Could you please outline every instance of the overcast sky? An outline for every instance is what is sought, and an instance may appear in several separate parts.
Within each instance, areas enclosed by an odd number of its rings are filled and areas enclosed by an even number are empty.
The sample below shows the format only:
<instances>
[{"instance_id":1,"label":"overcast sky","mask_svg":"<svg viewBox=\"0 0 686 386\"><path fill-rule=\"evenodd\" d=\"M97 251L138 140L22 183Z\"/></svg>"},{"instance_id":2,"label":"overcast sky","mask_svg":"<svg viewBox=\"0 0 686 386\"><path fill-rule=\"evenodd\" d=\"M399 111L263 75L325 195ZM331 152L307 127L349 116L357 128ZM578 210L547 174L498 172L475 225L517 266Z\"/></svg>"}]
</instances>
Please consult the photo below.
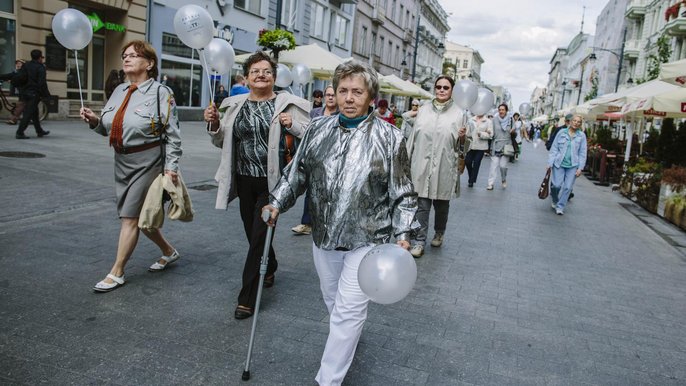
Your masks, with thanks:
<instances>
[{"instance_id":1,"label":"overcast sky","mask_svg":"<svg viewBox=\"0 0 686 386\"><path fill-rule=\"evenodd\" d=\"M528 102L534 87L546 85L551 59L557 47L566 47L580 30L584 4L586 7L583 31L593 36L597 17L608 2L604 0L583 1L571 0L531 0L527 1L495 0L470 1L466 0L438 0L449 15L448 21L451 28L447 35L448 40L477 50L485 61L481 69L481 80L492 85L502 85L510 91L513 105L516 110L521 102Z\"/></svg>"}]
</instances>

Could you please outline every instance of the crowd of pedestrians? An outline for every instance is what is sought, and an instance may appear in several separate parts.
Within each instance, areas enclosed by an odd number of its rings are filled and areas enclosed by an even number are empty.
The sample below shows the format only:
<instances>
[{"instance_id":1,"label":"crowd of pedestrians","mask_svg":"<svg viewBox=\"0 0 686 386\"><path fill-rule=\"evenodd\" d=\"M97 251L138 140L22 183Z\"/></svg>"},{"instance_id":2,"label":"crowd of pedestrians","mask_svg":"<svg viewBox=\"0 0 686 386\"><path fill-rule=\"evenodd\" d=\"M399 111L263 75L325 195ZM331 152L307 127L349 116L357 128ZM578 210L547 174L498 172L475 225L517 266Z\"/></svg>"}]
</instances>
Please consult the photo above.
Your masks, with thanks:
<instances>
[{"instance_id":1,"label":"crowd of pedestrians","mask_svg":"<svg viewBox=\"0 0 686 386\"><path fill-rule=\"evenodd\" d=\"M291 229L296 234L313 236L313 257L324 302L329 314L329 332L316 381L323 385L341 385L352 361L366 319L369 300L357 283L357 270L365 254L376 244L395 242L417 258L425 255L431 209L435 210L431 247L441 247L452 230L447 229L450 200L460 197L461 159L465 162L468 189L475 187L484 156L491 158L486 189L492 192L499 174L501 188L507 188L508 164L521 156L522 141L540 140L541 128L523 121L518 114L510 114L507 103L499 105L494 116L484 114L470 117L453 99L454 79L443 74L434 80L434 96L428 101L410 100L410 110L401 114L386 99L378 99L379 83L376 72L366 64L351 60L337 67L330 85L313 93L314 103L284 91L274 91L277 64L269 55L258 51L247 59L229 91L221 86L203 116L211 144L221 149L219 166L214 176L218 184L215 208L224 210L237 197L248 248L233 317L247 319L254 315L260 278L260 262L265 244L269 243L267 271L263 274L264 288L274 287L278 263L267 229L276 226L279 215L295 205L297 197L305 195L301 223ZM118 215L122 226L113 264L105 278L93 286L95 292L108 292L125 285L125 269L137 243L144 202L156 176L165 175L175 185L184 184L180 177L181 140L173 91L157 80L158 55L147 42L131 41L122 50L122 71L114 71L106 105L99 114L82 107L81 116L93 131L109 138L109 145L113 148ZM582 119L576 115L554 132L548 141L552 205L557 214L563 214L575 180L585 165L586 137L581 129ZM142 228L142 232L159 247L161 254L148 269L152 272L163 271L182 256L156 228ZM29 95L21 128L32 119L34 101ZM39 67L17 62L17 69L27 65L41 82ZM271 214L268 222L261 218L265 209ZM38 65L43 55L32 53ZM34 119L38 134L46 135Z\"/></svg>"}]
</instances>

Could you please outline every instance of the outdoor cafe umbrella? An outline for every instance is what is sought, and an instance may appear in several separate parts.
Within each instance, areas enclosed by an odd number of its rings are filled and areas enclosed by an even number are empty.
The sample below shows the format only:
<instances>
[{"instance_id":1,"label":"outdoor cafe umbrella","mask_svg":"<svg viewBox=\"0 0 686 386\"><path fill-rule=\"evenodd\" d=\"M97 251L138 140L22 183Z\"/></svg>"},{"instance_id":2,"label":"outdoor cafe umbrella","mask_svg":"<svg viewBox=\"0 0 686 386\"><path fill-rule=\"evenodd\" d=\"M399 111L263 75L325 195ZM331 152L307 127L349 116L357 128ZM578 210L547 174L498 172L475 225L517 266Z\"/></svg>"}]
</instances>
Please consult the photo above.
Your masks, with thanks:
<instances>
[{"instance_id":1,"label":"outdoor cafe umbrella","mask_svg":"<svg viewBox=\"0 0 686 386\"><path fill-rule=\"evenodd\" d=\"M386 93L396 95L427 99L432 98L432 94L411 82L404 80L393 74L389 75L381 75L380 78L381 82L380 87L380 91Z\"/></svg>"},{"instance_id":2,"label":"outdoor cafe umbrella","mask_svg":"<svg viewBox=\"0 0 686 386\"><path fill-rule=\"evenodd\" d=\"M659 79L665 82L677 85L682 87L686 87L686 58L681 60L662 64Z\"/></svg>"},{"instance_id":3,"label":"outdoor cafe umbrella","mask_svg":"<svg viewBox=\"0 0 686 386\"><path fill-rule=\"evenodd\" d=\"M310 44L308 45L297 46L294 50L281 51L279 55L279 63L291 65L302 63L310 69L314 78L321 79L331 79L336 68L339 64L343 63L343 59L316 44ZM235 63L244 63L252 53L248 53L236 56Z\"/></svg>"}]
</instances>

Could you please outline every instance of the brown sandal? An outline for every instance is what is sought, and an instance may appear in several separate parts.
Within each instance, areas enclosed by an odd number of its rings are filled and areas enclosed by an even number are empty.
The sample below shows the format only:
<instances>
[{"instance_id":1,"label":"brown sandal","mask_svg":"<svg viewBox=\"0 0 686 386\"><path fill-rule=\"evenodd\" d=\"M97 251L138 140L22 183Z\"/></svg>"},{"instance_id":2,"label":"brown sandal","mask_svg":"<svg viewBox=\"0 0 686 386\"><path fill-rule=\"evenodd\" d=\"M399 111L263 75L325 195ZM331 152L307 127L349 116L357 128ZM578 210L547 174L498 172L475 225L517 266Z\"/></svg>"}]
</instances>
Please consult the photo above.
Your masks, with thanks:
<instances>
[{"instance_id":1,"label":"brown sandal","mask_svg":"<svg viewBox=\"0 0 686 386\"><path fill-rule=\"evenodd\" d=\"M270 288L274 285L275 279L275 274L273 273L264 277L264 287L266 288Z\"/></svg>"},{"instance_id":2,"label":"brown sandal","mask_svg":"<svg viewBox=\"0 0 686 386\"><path fill-rule=\"evenodd\" d=\"M240 320L248 318L252 316L253 314L253 309L246 306L238 305L235 310L234 317L235 315L235 319L239 319Z\"/></svg>"}]
</instances>

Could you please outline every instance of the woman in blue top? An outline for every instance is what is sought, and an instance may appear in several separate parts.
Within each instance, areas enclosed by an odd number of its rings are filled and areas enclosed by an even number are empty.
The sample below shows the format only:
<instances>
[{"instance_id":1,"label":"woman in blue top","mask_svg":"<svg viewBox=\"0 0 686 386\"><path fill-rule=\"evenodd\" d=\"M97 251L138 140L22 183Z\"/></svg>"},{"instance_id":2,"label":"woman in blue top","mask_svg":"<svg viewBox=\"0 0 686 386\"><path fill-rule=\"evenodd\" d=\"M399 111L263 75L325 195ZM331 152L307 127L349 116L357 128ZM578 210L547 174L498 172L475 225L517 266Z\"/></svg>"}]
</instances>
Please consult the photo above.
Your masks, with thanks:
<instances>
[{"instance_id":1,"label":"woman in blue top","mask_svg":"<svg viewBox=\"0 0 686 386\"><path fill-rule=\"evenodd\" d=\"M572 118L571 125L567 128L559 131L553 141L550 151L548 161L548 169L552 168L551 189L552 206L558 215L563 215L571 191L576 178L580 175L585 165L587 152L587 146L586 135L581 129L582 119L580 115L576 115Z\"/></svg>"}]
</instances>

